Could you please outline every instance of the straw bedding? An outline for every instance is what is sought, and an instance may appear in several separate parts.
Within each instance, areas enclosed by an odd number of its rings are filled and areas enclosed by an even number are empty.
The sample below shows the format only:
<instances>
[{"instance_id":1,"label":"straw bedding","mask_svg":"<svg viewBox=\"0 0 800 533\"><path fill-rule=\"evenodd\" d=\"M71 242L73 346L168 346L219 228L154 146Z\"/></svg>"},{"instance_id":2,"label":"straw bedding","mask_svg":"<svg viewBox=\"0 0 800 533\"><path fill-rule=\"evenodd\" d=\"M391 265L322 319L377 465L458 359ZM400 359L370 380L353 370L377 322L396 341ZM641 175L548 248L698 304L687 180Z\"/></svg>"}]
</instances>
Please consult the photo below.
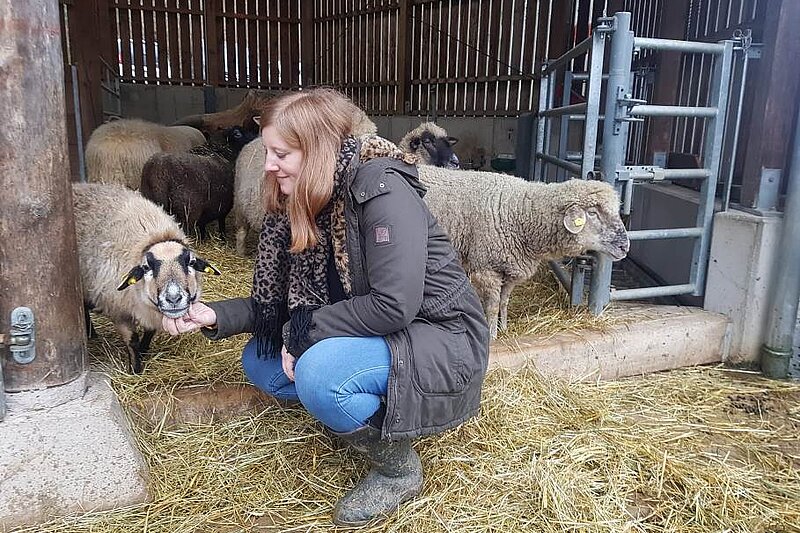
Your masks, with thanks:
<instances>
[{"instance_id":1,"label":"straw bedding","mask_svg":"<svg viewBox=\"0 0 800 533\"><path fill-rule=\"evenodd\" d=\"M544 379L531 370L491 372L486 381L481 417L445 434L420 440L416 445L427 473L423 493L380 525L364 531L425 532L685 531L800 532L800 385L763 380L752 374L704 367L606 383L573 383ZM137 442L150 466L152 502L126 509L88 514L20 530L26 532L132 532L333 531L330 519L334 501L366 471L367 466L300 408L269 405L259 412L225 421L171 427L136 415L135 405L149 395L169 396L179 387L244 382L237 359L245 337L212 344L196 335L172 339L159 335L143 376L125 376L123 350L109 325L99 320L100 337L89 342L94 366L109 371L122 403L128 407ZM559 324L547 317L557 314L562 328L605 328L613 318L596 319L569 309L553 282L535 282L512 300L512 332L555 333ZM251 262L237 258L216 242L201 250L224 270L225 277L207 280L209 299L247 294Z\"/></svg>"}]
</instances>

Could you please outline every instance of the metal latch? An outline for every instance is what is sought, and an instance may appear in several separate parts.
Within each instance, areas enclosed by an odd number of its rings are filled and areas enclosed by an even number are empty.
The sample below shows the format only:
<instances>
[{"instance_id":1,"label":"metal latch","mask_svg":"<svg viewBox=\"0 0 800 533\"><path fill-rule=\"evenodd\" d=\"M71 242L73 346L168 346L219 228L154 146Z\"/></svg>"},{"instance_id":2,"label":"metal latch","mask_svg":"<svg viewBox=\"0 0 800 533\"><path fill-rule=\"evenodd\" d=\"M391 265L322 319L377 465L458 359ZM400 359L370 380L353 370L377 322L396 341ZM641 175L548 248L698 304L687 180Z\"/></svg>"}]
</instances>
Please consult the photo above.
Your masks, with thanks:
<instances>
[{"instance_id":1,"label":"metal latch","mask_svg":"<svg viewBox=\"0 0 800 533\"><path fill-rule=\"evenodd\" d=\"M10 334L0 334L0 346L8 346L15 361L20 364L27 364L33 361L35 357L35 323L33 311L26 307L17 307L11 312Z\"/></svg>"}]
</instances>

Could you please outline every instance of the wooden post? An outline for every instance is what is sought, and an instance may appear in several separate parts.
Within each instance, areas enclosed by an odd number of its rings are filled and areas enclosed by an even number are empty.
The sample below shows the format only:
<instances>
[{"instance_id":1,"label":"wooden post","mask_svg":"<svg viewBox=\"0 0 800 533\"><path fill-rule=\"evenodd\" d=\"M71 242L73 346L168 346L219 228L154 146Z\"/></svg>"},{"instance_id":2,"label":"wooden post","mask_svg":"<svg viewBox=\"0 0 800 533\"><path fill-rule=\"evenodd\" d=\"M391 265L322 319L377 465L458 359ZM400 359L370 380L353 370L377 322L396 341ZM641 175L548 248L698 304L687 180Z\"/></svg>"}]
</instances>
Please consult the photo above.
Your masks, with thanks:
<instances>
[{"instance_id":1,"label":"wooden post","mask_svg":"<svg viewBox=\"0 0 800 533\"><path fill-rule=\"evenodd\" d=\"M117 64L112 32L113 28L110 21L108 0L85 0L72 3L70 10L70 28L72 60L77 65L78 73L81 115L84 145L93 130L104 122L103 107L103 95L101 85L103 69L101 58L112 67Z\"/></svg>"},{"instance_id":2,"label":"wooden post","mask_svg":"<svg viewBox=\"0 0 800 533\"><path fill-rule=\"evenodd\" d=\"M752 208L758 205L758 193L764 169L783 169L785 178L788 167L790 141L792 134L796 107L800 98L800 80L796 63L800 53L800 34L796 28L800 15L800 2L796 0L766 0L763 34L764 47L761 59L751 63L753 70L749 77L755 84L755 94L749 128L742 130L741 137L747 145L741 194L741 205Z\"/></svg>"},{"instance_id":3,"label":"wooden post","mask_svg":"<svg viewBox=\"0 0 800 533\"><path fill-rule=\"evenodd\" d=\"M4 366L5 387L6 391L23 391L64 384L76 379L85 369L85 335L67 154L63 75L58 4L57 0L29 0L25 2L0 2L0 61L4 66L0 73L4 104L0 108L0 184L0 331L9 332L11 311L20 305L31 308L35 316L36 358L26 366L16 363L6 348L0 348Z\"/></svg>"},{"instance_id":4,"label":"wooden post","mask_svg":"<svg viewBox=\"0 0 800 533\"><path fill-rule=\"evenodd\" d=\"M207 84L213 87L218 87L221 79L220 58L220 34L219 27L221 20L221 7L220 0L206 0L205 23L207 55L208 59L207 70L208 74L207 79Z\"/></svg>"},{"instance_id":5,"label":"wooden post","mask_svg":"<svg viewBox=\"0 0 800 533\"><path fill-rule=\"evenodd\" d=\"M397 56L398 68L397 91L397 108L394 113L398 115L403 115L407 113L411 106L410 98L411 92L411 67L410 63L411 57L411 22L410 0L399 0L398 15L398 47Z\"/></svg>"},{"instance_id":6,"label":"wooden post","mask_svg":"<svg viewBox=\"0 0 800 533\"><path fill-rule=\"evenodd\" d=\"M313 4L310 2L300 2L301 28L301 53L302 75L301 86L308 87L315 83L314 74L314 33Z\"/></svg>"}]
</instances>

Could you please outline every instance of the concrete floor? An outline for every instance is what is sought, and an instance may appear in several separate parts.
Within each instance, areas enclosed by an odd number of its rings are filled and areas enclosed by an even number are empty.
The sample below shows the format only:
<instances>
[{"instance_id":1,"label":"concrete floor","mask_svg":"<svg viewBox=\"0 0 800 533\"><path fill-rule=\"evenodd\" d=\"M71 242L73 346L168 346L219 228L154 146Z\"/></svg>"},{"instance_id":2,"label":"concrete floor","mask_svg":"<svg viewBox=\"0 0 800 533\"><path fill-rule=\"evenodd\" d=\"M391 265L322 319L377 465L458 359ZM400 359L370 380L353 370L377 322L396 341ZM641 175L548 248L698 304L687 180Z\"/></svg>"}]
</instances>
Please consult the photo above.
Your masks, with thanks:
<instances>
[{"instance_id":1,"label":"concrete floor","mask_svg":"<svg viewBox=\"0 0 800 533\"><path fill-rule=\"evenodd\" d=\"M0 427L0 531L88 510L108 509L147 501L147 465L134 443L126 417L104 375L91 373L71 384L41 392L7 394L9 414ZM523 337L497 341L490 350L490 368L517 368L530 364L546 375L575 380L615 379L688 366L721 362L725 357L730 335L728 318L695 308L628 303L614 306L609 312L634 319L607 332L567 333L546 339ZM272 400L250 386L216 387L175 391L176 400L169 405L154 403L145 407L144 416L169 424L227 418L259 410Z\"/></svg>"}]
</instances>

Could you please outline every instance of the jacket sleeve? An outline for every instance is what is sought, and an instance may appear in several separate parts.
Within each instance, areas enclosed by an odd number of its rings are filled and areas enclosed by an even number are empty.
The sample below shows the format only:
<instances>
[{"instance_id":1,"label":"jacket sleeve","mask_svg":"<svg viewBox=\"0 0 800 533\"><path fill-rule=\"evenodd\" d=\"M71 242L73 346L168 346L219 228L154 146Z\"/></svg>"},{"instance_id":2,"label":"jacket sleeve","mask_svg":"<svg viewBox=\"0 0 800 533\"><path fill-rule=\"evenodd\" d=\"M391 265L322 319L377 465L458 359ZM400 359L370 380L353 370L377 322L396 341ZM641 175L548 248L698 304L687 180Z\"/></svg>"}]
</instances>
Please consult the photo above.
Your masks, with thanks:
<instances>
[{"instance_id":1,"label":"jacket sleeve","mask_svg":"<svg viewBox=\"0 0 800 533\"><path fill-rule=\"evenodd\" d=\"M215 311L217 318L217 324L215 329L209 329L205 328L201 329L202 333L208 338L212 340L218 340L242 333L252 333L254 319L251 298L246 298L238 298L213 302L208 302L205 304Z\"/></svg>"},{"instance_id":2,"label":"jacket sleeve","mask_svg":"<svg viewBox=\"0 0 800 533\"><path fill-rule=\"evenodd\" d=\"M370 289L368 294L341 301L306 312L312 315L300 320L310 320L310 327L300 335L289 333L299 328L284 328L284 339L288 351L297 357L315 343L326 338L340 336L382 336L405 328L418 313L422 302L427 259L428 217L421 199L404 178L388 168L380 177L380 193L363 203L359 224L366 261L365 268Z\"/></svg>"}]
</instances>

